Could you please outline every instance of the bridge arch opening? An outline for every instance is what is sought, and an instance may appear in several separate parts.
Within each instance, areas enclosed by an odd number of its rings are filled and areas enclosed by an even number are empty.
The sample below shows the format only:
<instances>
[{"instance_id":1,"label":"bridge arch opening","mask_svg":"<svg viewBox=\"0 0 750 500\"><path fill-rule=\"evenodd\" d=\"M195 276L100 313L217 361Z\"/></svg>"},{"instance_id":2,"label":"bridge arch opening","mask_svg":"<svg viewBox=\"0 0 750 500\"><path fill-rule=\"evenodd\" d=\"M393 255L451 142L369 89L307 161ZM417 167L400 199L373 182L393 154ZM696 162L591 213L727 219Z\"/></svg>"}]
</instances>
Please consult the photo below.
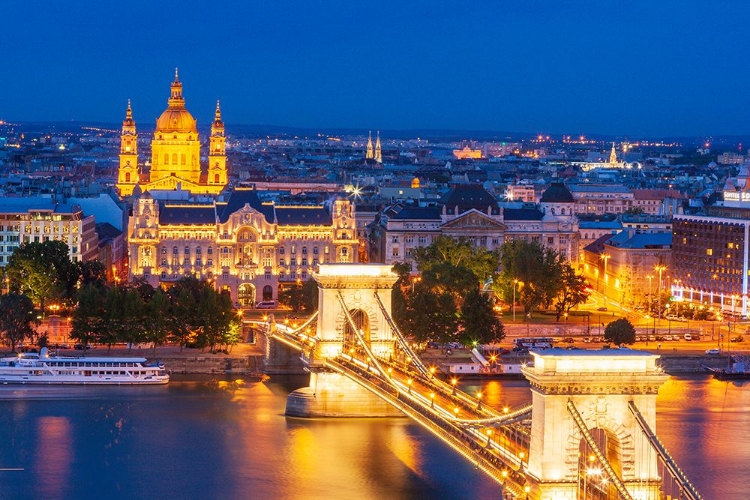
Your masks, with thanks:
<instances>
[{"instance_id":1,"label":"bridge arch opening","mask_svg":"<svg viewBox=\"0 0 750 500\"><path fill-rule=\"evenodd\" d=\"M366 312L361 309L353 309L348 311L354 323L354 327L347 321L345 322L344 337L344 345L345 349L356 348L361 347L353 328L355 328L360 332L368 347L371 347L370 328L369 318Z\"/></svg>"},{"instance_id":2,"label":"bridge arch opening","mask_svg":"<svg viewBox=\"0 0 750 500\"><path fill-rule=\"evenodd\" d=\"M609 480L603 464L599 461L594 452L585 439L581 437L579 447L578 480L579 487L578 498L596 500L616 500L620 498L615 485ZM620 439L608 429L598 427L589 430L594 441L618 476L622 478L622 453Z\"/></svg>"}]
</instances>

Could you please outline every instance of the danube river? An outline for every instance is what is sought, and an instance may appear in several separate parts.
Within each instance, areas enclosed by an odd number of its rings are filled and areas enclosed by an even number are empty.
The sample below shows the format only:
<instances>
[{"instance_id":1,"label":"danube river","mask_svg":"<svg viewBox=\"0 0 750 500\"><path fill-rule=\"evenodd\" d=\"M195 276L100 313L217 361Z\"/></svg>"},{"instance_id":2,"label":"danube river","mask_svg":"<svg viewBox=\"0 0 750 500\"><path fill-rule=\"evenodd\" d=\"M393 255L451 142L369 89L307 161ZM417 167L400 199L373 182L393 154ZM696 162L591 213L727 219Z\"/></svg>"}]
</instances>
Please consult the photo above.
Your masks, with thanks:
<instances>
[{"instance_id":1,"label":"danube river","mask_svg":"<svg viewBox=\"0 0 750 500\"><path fill-rule=\"evenodd\" d=\"M0 387L0 498L97 499L319 499L459 499L498 498L498 485L465 463L458 455L406 418L376 419L295 419L283 417L286 394L305 383L303 377L279 377L263 382L232 382L175 378L167 387ZM661 388L658 403L658 435L707 500L750 499L750 383L719 382L705 376L672 379ZM522 404L532 397L525 381L492 381L481 384L485 402L499 406ZM464 388L473 394L480 386L466 384Z\"/></svg>"}]
</instances>

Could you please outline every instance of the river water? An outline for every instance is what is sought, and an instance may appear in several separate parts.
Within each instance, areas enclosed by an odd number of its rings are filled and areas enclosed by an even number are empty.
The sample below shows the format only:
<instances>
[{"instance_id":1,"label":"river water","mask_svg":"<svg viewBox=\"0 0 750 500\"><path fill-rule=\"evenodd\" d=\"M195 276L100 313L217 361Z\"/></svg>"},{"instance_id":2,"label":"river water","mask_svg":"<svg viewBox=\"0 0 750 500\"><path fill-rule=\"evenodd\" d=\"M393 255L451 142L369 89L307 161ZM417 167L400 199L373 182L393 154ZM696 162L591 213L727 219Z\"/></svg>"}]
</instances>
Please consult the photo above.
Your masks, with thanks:
<instances>
[{"instance_id":1,"label":"river water","mask_svg":"<svg viewBox=\"0 0 750 500\"><path fill-rule=\"evenodd\" d=\"M283 416L286 394L307 383L305 377L276 377L264 382L218 381L176 378L165 387L0 387L0 498L28 499L300 499L364 500L373 499L460 499L499 498L498 486L435 438L405 418L375 419L296 419ZM659 390L657 434L707 500L750 499L750 383L719 382L704 376L673 378ZM526 381L493 381L482 383L483 400L492 405L517 405L531 400ZM480 389L478 383L463 386L471 393Z\"/></svg>"}]
</instances>

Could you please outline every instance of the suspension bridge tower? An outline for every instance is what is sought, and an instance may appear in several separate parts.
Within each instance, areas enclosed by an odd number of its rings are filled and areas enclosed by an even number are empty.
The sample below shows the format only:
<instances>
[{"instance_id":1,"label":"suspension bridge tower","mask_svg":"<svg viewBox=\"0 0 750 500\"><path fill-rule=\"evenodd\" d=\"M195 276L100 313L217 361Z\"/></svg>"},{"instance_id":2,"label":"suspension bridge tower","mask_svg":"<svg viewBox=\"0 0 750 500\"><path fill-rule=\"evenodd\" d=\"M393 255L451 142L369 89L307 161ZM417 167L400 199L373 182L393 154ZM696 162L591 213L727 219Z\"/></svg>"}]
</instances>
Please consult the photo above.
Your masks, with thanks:
<instances>
[{"instance_id":1,"label":"suspension bridge tower","mask_svg":"<svg viewBox=\"0 0 750 500\"><path fill-rule=\"evenodd\" d=\"M387 358L393 354L395 341L389 320L391 313L391 292L398 278L389 265L371 264L323 264L313 276L318 284L318 316L314 347L307 353L303 352L303 359L310 374L310 385L294 391L288 396L286 414L291 416L310 417L361 417L404 416L397 409L349 378L325 367L325 360L352 351L360 351L363 341L375 356Z\"/></svg>"},{"instance_id":2,"label":"suspension bridge tower","mask_svg":"<svg viewBox=\"0 0 750 500\"><path fill-rule=\"evenodd\" d=\"M657 355L642 351L619 349L598 351L551 349L532 353L535 362L522 370L531 385L533 409L527 472L532 488L532 498L570 500L581 498L632 498L642 500L658 500L661 481L657 454L649 441L647 431L656 432L656 398L658 389L669 377L656 365Z\"/></svg>"}]
</instances>

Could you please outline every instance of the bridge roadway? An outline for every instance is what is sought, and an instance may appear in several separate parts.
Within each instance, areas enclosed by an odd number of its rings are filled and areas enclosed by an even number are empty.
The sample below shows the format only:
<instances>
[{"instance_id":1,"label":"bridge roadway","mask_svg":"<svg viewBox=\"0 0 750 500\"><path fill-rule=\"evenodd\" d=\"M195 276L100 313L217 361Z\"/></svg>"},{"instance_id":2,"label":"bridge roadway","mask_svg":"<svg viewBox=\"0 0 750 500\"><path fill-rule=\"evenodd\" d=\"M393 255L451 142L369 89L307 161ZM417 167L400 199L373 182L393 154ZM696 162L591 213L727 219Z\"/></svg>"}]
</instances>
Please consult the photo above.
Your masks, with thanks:
<instances>
[{"instance_id":1,"label":"bridge roadway","mask_svg":"<svg viewBox=\"0 0 750 500\"><path fill-rule=\"evenodd\" d=\"M418 370L416 360L406 356L402 362L377 358L363 346L350 347L338 356L315 360L314 339L304 333L310 321L295 329L276 324L270 331L271 337L302 352L302 358L312 370L330 370L348 377L400 410L451 447L465 458L502 485L503 495L512 495L506 498L522 498L526 493L525 457L529 454L529 439L528 428L519 423L530 417L531 405L499 411L481 403L481 398L473 397L434 376L434 370Z\"/></svg>"}]
</instances>

